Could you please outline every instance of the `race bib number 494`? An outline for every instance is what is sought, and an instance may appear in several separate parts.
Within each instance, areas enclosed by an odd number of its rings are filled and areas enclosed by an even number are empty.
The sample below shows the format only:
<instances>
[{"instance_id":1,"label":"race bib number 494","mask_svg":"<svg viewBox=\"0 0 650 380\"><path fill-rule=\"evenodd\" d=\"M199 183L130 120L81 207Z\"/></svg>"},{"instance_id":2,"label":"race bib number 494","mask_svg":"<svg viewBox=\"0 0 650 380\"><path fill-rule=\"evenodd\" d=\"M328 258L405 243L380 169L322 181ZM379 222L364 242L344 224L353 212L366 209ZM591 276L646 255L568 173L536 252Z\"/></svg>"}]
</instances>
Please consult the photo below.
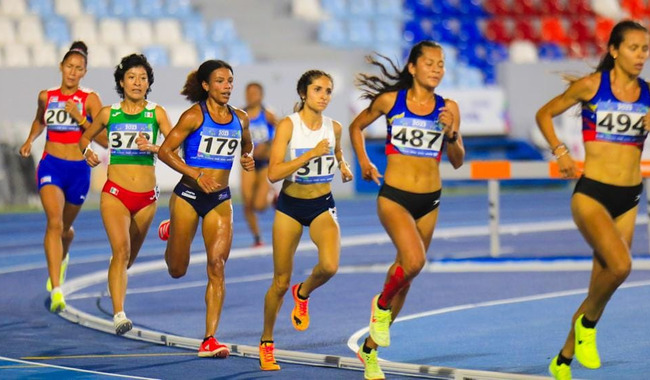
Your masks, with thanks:
<instances>
[{"instance_id":1,"label":"race bib number 494","mask_svg":"<svg viewBox=\"0 0 650 380\"><path fill-rule=\"evenodd\" d=\"M442 129L440 125L431 120L427 120L411 118L402 118L393 120L391 131L391 144L402 154L425 157L436 157L439 153L441 149L443 140Z\"/></svg>"},{"instance_id":2,"label":"race bib number 494","mask_svg":"<svg viewBox=\"0 0 650 380\"><path fill-rule=\"evenodd\" d=\"M642 105L624 103L612 102L610 103L599 103L596 115L597 120L596 125L596 139L614 142L623 142L632 143L643 142L648 132L644 128L644 117L647 111L647 107Z\"/></svg>"}]
</instances>

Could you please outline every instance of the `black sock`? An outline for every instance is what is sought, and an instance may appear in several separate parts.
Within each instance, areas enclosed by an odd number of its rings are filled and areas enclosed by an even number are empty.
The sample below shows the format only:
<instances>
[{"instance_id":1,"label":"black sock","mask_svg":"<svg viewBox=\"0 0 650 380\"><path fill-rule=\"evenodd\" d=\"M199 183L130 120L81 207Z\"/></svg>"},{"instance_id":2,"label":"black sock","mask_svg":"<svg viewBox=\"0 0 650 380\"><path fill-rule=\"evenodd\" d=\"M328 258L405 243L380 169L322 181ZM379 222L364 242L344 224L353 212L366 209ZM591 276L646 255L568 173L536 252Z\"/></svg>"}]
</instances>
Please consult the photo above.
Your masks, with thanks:
<instances>
[{"instance_id":1,"label":"black sock","mask_svg":"<svg viewBox=\"0 0 650 380\"><path fill-rule=\"evenodd\" d=\"M562 351L561 350L556 361L557 365L565 364L569 366L570 366L571 362L572 362L572 358L567 358L562 355Z\"/></svg>"},{"instance_id":2,"label":"black sock","mask_svg":"<svg viewBox=\"0 0 650 380\"><path fill-rule=\"evenodd\" d=\"M204 343L211 338L212 338L212 336L207 336L209 337L205 337L203 340L203 344Z\"/></svg>"},{"instance_id":3,"label":"black sock","mask_svg":"<svg viewBox=\"0 0 650 380\"><path fill-rule=\"evenodd\" d=\"M364 339L364 343L362 347L362 351L367 354L371 353L372 348L368 347L365 340Z\"/></svg>"},{"instance_id":4,"label":"black sock","mask_svg":"<svg viewBox=\"0 0 650 380\"><path fill-rule=\"evenodd\" d=\"M380 310L385 310L383 311L390 310L390 307L385 308L380 305L378 301L377 304L377 305ZM381 298L381 293L379 297L378 299Z\"/></svg>"},{"instance_id":5,"label":"black sock","mask_svg":"<svg viewBox=\"0 0 650 380\"><path fill-rule=\"evenodd\" d=\"M304 297L300 295L300 290L302 286L302 283L300 283L300 284L296 293L297 293L298 298L301 300L307 300L309 297L310 296Z\"/></svg>"},{"instance_id":6,"label":"black sock","mask_svg":"<svg viewBox=\"0 0 650 380\"><path fill-rule=\"evenodd\" d=\"M263 344L268 343L272 344L275 342L272 340L262 340L261 339L260 344Z\"/></svg>"},{"instance_id":7,"label":"black sock","mask_svg":"<svg viewBox=\"0 0 650 380\"><path fill-rule=\"evenodd\" d=\"M255 235L254 238L254 242L255 244L259 244L261 243L261 239L259 235Z\"/></svg>"},{"instance_id":8,"label":"black sock","mask_svg":"<svg viewBox=\"0 0 650 380\"><path fill-rule=\"evenodd\" d=\"M588 328L595 328L597 321L591 321L584 315L583 314L581 322L583 327Z\"/></svg>"}]
</instances>

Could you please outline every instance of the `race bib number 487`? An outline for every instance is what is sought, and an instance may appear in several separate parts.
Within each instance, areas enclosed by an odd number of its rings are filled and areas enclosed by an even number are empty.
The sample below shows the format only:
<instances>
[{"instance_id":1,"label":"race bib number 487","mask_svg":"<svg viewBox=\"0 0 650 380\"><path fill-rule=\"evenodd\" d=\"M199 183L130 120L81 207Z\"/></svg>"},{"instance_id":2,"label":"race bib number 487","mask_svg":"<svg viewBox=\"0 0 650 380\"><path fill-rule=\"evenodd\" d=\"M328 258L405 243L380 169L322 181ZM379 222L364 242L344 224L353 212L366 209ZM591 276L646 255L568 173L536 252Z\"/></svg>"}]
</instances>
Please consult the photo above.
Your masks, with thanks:
<instances>
[{"instance_id":1,"label":"race bib number 487","mask_svg":"<svg viewBox=\"0 0 650 380\"><path fill-rule=\"evenodd\" d=\"M401 154L425 157L437 157L441 149L443 140L442 127L438 124L431 120L418 119L405 117L406 118L395 119L392 124L391 133L391 143Z\"/></svg>"}]
</instances>

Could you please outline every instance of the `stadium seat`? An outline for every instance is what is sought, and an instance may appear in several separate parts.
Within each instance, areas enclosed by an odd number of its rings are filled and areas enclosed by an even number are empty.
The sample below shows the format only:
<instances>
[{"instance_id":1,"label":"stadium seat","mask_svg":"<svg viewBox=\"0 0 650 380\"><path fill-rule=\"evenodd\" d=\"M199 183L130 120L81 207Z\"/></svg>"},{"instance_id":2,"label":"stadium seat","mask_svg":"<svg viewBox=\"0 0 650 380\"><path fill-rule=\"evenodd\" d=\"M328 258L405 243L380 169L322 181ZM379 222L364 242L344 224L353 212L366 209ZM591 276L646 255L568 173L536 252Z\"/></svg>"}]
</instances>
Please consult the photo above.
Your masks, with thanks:
<instances>
[{"instance_id":1,"label":"stadium seat","mask_svg":"<svg viewBox=\"0 0 650 380\"><path fill-rule=\"evenodd\" d=\"M9 44L13 44L16 40L16 33L13 21L6 17L0 16L0 46Z\"/></svg>"},{"instance_id":2,"label":"stadium seat","mask_svg":"<svg viewBox=\"0 0 650 380\"><path fill-rule=\"evenodd\" d=\"M484 34L487 39L493 41L503 43L509 43L512 39L512 34L505 19L500 17L501 18L492 18L486 21L484 28Z\"/></svg>"},{"instance_id":3,"label":"stadium seat","mask_svg":"<svg viewBox=\"0 0 650 380\"><path fill-rule=\"evenodd\" d=\"M166 16L165 14L163 0L137 0L136 11L139 17L151 19L157 19Z\"/></svg>"},{"instance_id":4,"label":"stadium seat","mask_svg":"<svg viewBox=\"0 0 650 380\"><path fill-rule=\"evenodd\" d=\"M518 16L524 16L529 17L532 15L538 15L539 13L538 9L537 9L535 0L512 0L511 11L513 15Z\"/></svg>"},{"instance_id":5,"label":"stadium seat","mask_svg":"<svg viewBox=\"0 0 650 380\"><path fill-rule=\"evenodd\" d=\"M591 41L582 41L584 42L573 41L567 48L567 56L571 58L578 58L595 57L600 55L601 53L599 50L598 46Z\"/></svg>"},{"instance_id":6,"label":"stadium seat","mask_svg":"<svg viewBox=\"0 0 650 380\"><path fill-rule=\"evenodd\" d=\"M108 5L107 0L84 0L84 8L86 13L95 17L96 18L101 18L108 17L109 14L108 9Z\"/></svg>"},{"instance_id":7,"label":"stadium seat","mask_svg":"<svg viewBox=\"0 0 650 380\"><path fill-rule=\"evenodd\" d=\"M222 43L237 40L237 35L233 19L217 19L212 22L210 28L210 38L213 42L218 43Z\"/></svg>"},{"instance_id":8,"label":"stadium seat","mask_svg":"<svg viewBox=\"0 0 650 380\"><path fill-rule=\"evenodd\" d=\"M360 18L372 18L374 15L374 5L372 0L353 0L348 3L348 13L349 17Z\"/></svg>"},{"instance_id":9,"label":"stadium seat","mask_svg":"<svg viewBox=\"0 0 650 380\"><path fill-rule=\"evenodd\" d=\"M223 60L227 59L225 51L223 47L217 44L211 43L198 44L199 48L199 58L201 62L211 59L219 59Z\"/></svg>"},{"instance_id":10,"label":"stadium seat","mask_svg":"<svg viewBox=\"0 0 650 380\"><path fill-rule=\"evenodd\" d=\"M143 48L142 53L146 56L148 61L152 66L154 70L158 67L165 66L169 66L169 61L170 63L167 47L160 45L150 45Z\"/></svg>"},{"instance_id":11,"label":"stadium seat","mask_svg":"<svg viewBox=\"0 0 650 380\"><path fill-rule=\"evenodd\" d=\"M484 77L483 73L480 69L473 67L460 65L455 69L456 77L456 86L459 88L479 88L484 86Z\"/></svg>"},{"instance_id":12,"label":"stadium seat","mask_svg":"<svg viewBox=\"0 0 650 380\"><path fill-rule=\"evenodd\" d=\"M407 22L404 26L403 39L407 42L413 44L426 39L432 39L436 41L440 41L439 34L438 32L434 30L434 23L432 19L428 18L422 18Z\"/></svg>"},{"instance_id":13,"label":"stadium seat","mask_svg":"<svg viewBox=\"0 0 650 380\"><path fill-rule=\"evenodd\" d=\"M560 0L541 0L539 7L539 12L543 15L554 16L556 17L561 14L564 14L566 10L562 1Z\"/></svg>"},{"instance_id":14,"label":"stadium seat","mask_svg":"<svg viewBox=\"0 0 650 380\"><path fill-rule=\"evenodd\" d=\"M13 44L4 46L5 67L27 67L31 66L31 60L29 52L27 46L23 44Z\"/></svg>"},{"instance_id":15,"label":"stadium seat","mask_svg":"<svg viewBox=\"0 0 650 380\"><path fill-rule=\"evenodd\" d=\"M70 21L72 24L71 30L72 40L81 40L88 44L95 44L98 40L98 36L96 28L96 24L95 20L91 17L85 17Z\"/></svg>"},{"instance_id":16,"label":"stadium seat","mask_svg":"<svg viewBox=\"0 0 650 380\"><path fill-rule=\"evenodd\" d=\"M0 0L0 15L8 17L16 18L21 17L27 14L27 8L25 0Z\"/></svg>"},{"instance_id":17,"label":"stadium seat","mask_svg":"<svg viewBox=\"0 0 650 380\"><path fill-rule=\"evenodd\" d=\"M538 61L538 54L536 45L532 42L528 40L515 40L510 44L509 49L509 53L510 61L514 63L533 63Z\"/></svg>"},{"instance_id":18,"label":"stadium seat","mask_svg":"<svg viewBox=\"0 0 650 380\"><path fill-rule=\"evenodd\" d=\"M442 47L444 56L445 64L446 67L452 67L456 65L458 61L458 49L453 45L442 43L438 44Z\"/></svg>"},{"instance_id":19,"label":"stadium seat","mask_svg":"<svg viewBox=\"0 0 650 380\"><path fill-rule=\"evenodd\" d=\"M538 42L540 38L539 37L539 32L536 25L534 20L525 18L522 18L515 21L515 24L513 30L513 39L518 40L526 40L534 42Z\"/></svg>"},{"instance_id":20,"label":"stadium seat","mask_svg":"<svg viewBox=\"0 0 650 380\"><path fill-rule=\"evenodd\" d=\"M508 16L512 14L511 10L508 4L507 0L491 0L484 2L483 6L486 12L495 16Z\"/></svg>"},{"instance_id":21,"label":"stadium seat","mask_svg":"<svg viewBox=\"0 0 650 380\"><path fill-rule=\"evenodd\" d=\"M399 0L376 0L376 14L379 16L383 16L395 18L403 18L404 9L402 7L402 2Z\"/></svg>"},{"instance_id":22,"label":"stadium seat","mask_svg":"<svg viewBox=\"0 0 650 380\"><path fill-rule=\"evenodd\" d=\"M17 41L24 44L39 44L44 41L43 28L42 24L40 20L37 16L25 16L18 20L17 25Z\"/></svg>"},{"instance_id":23,"label":"stadium seat","mask_svg":"<svg viewBox=\"0 0 650 380\"><path fill-rule=\"evenodd\" d=\"M29 9L31 13L36 14L42 17L54 15L54 8L52 0L29 0Z\"/></svg>"},{"instance_id":24,"label":"stadium seat","mask_svg":"<svg viewBox=\"0 0 650 380\"><path fill-rule=\"evenodd\" d=\"M402 34L401 23L398 21L393 19L379 18L375 18L373 22L373 29L374 39L377 43L398 44L402 41Z\"/></svg>"},{"instance_id":25,"label":"stadium seat","mask_svg":"<svg viewBox=\"0 0 650 380\"><path fill-rule=\"evenodd\" d=\"M469 19L461 22L460 27L458 34L458 38L460 42L475 43L482 43L486 40L480 28L475 19Z\"/></svg>"},{"instance_id":26,"label":"stadium seat","mask_svg":"<svg viewBox=\"0 0 650 380\"><path fill-rule=\"evenodd\" d=\"M228 62L233 66L253 63L254 59L253 53L248 45L242 42L238 43L229 45L228 50Z\"/></svg>"},{"instance_id":27,"label":"stadium seat","mask_svg":"<svg viewBox=\"0 0 650 380\"><path fill-rule=\"evenodd\" d=\"M331 17L336 18L344 18L348 16L347 1L345 0L322 0L321 4L323 11Z\"/></svg>"},{"instance_id":28,"label":"stadium seat","mask_svg":"<svg viewBox=\"0 0 650 380\"><path fill-rule=\"evenodd\" d=\"M372 52L377 53L384 56L390 58L394 62L405 62L405 57L402 56L403 52L401 44L381 43L377 43L371 48Z\"/></svg>"},{"instance_id":29,"label":"stadium seat","mask_svg":"<svg viewBox=\"0 0 650 380\"><path fill-rule=\"evenodd\" d=\"M487 12L483 9L483 5L484 1L476 0L459 0L458 5L458 11L462 17L467 17L476 19L477 18L486 16Z\"/></svg>"},{"instance_id":30,"label":"stadium seat","mask_svg":"<svg viewBox=\"0 0 650 380\"><path fill-rule=\"evenodd\" d=\"M457 43L459 40L458 36L460 28L460 23L458 19L444 19L434 24L434 40L437 41L453 44Z\"/></svg>"},{"instance_id":31,"label":"stadium seat","mask_svg":"<svg viewBox=\"0 0 650 380\"><path fill-rule=\"evenodd\" d=\"M184 18L192 16L194 13L190 0L166 0L166 6L164 7L164 11L165 15L178 18Z\"/></svg>"},{"instance_id":32,"label":"stadium seat","mask_svg":"<svg viewBox=\"0 0 650 380\"><path fill-rule=\"evenodd\" d=\"M70 32L68 26L68 22L64 19L57 16L49 17L44 21L44 29L45 35L49 41L53 42L60 46L63 45L68 44L71 40Z\"/></svg>"},{"instance_id":33,"label":"stadium seat","mask_svg":"<svg viewBox=\"0 0 650 380\"><path fill-rule=\"evenodd\" d=\"M600 17L596 17L595 36L596 43L602 46L606 46L610 35L615 23L612 19Z\"/></svg>"},{"instance_id":34,"label":"stadium seat","mask_svg":"<svg viewBox=\"0 0 650 380\"><path fill-rule=\"evenodd\" d=\"M569 38L570 37L572 41L576 41L581 43L586 42L590 42L595 39L593 19L589 18L576 18L570 21L570 25L568 29L570 32Z\"/></svg>"},{"instance_id":35,"label":"stadium seat","mask_svg":"<svg viewBox=\"0 0 650 380\"><path fill-rule=\"evenodd\" d=\"M58 63L57 51L53 43L44 43L37 46L32 46L31 51L33 62L33 66L40 67L56 67Z\"/></svg>"},{"instance_id":36,"label":"stadium seat","mask_svg":"<svg viewBox=\"0 0 650 380\"><path fill-rule=\"evenodd\" d=\"M538 55L540 60L557 60L564 59L566 55L563 50L561 46L555 43L551 42L541 43L538 47Z\"/></svg>"},{"instance_id":37,"label":"stadium seat","mask_svg":"<svg viewBox=\"0 0 650 380\"><path fill-rule=\"evenodd\" d=\"M112 17L115 17L125 19L131 18L136 16L136 9L135 0L110 0L109 8L109 12Z\"/></svg>"},{"instance_id":38,"label":"stadium seat","mask_svg":"<svg viewBox=\"0 0 650 380\"><path fill-rule=\"evenodd\" d=\"M183 38L182 31L178 20L174 19L167 18L163 19L160 19L154 22L154 36L157 44L171 45L182 42Z\"/></svg>"},{"instance_id":39,"label":"stadium seat","mask_svg":"<svg viewBox=\"0 0 650 380\"><path fill-rule=\"evenodd\" d=\"M110 47L100 44L96 44L91 47L89 51L88 62L88 66L93 68L98 67L112 67L116 66L118 62L114 58Z\"/></svg>"},{"instance_id":40,"label":"stadium seat","mask_svg":"<svg viewBox=\"0 0 650 380\"><path fill-rule=\"evenodd\" d=\"M566 32L561 20L557 17L553 16L548 16L541 19L541 27L540 40L546 42L553 42L562 45L566 45L570 42Z\"/></svg>"},{"instance_id":41,"label":"stadium seat","mask_svg":"<svg viewBox=\"0 0 650 380\"><path fill-rule=\"evenodd\" d=\"M140 46L144 46L149 45L154 43L153 29L150 21L146 19L140 18L134 18L136 19L131 19L126 22L126 38L128 43Z\"/></svg>"},{"instance_id":42,"label":"stadium seat","mask_svg":"<svg viewBox=\"0 0 650 380\"><path fill-rule=\"evenodd\" d=\"M207 37L207 29L205 24L202 19L199 23L195 20L183 20L183 33L185 40L191 41L199 45L206 42Z\"/></svg>"},{"instance_id":43,"label":"stadium seat","mask_svg":"<svg viewBox=\"0 0 650 380\"><path fill-rule=\"evenodd\" d=\"M621 0L621 6L627 11L631 18L635 19L639 19L642 17L644 17L648 10L643 0Z\"/></svg>"},{"instance_id":44,"label":"stadium seat","mask_svg":"<svg viewBox=\"0 0 650 380\"><path fill-rule=\"evenodd\" d=\"M504 61L507 61L509 58L508 46L504 43L492 42L486 42L485 45L487 49L487 55L486 60L489 65L496 65Z\"/></svg>"},{"instance_id":45,"label":"stadium seat","mask_svg":"<svg viewBox=\"0 0 650 380\"><path fill-rule=\"evenodd\" d=\"M331 19L320 22L318 32L318 40L322 43L335 47L342 48L348 46L347 34L343 22L339 20L335 19Z\"/></svg>"},{"instance_id":46,"label":"stadium seat","mask_svg":"<svg viewBox=\"0 0 650 380\"><path fill-rule=\"evenodd\" d=\"M138 46L127 44L117 45L113 47L113 53L115 61L115 65L119 64L122 58L131 54L136 53L142 53L143 49L136 47Z\"/></svg>"},{"instance_id":47,"label":"stadium seat","mask_svg":"<svg viewBox=\"0 0 650 380\"><path fill-rule=\"evenodd\" d=\"M108 18L100 20L98 27L100 41L105 44L111 45L115 45L122 44L126 41L123 22L117 18Z\"/></svg>"},{"instance_id":48,"label":"stadium seat","mask_svg":"<svg viewBox=\"0 0 650 380\"><path fill-rule=\"evenodd\" d=\"M361 47L368 47L372 46L374 42L372 29L369 21L361 19L351 19L347 22L348 32L348 39L351 45Z\"/></svg>"},{"instance_id":49,"label":"stadium seat","mask_svg":"<svg viewBox=\"0 0 650 380\"><path fill-rule=\"evenodd\" d=\"M567 4L566 6L567 12L575 17L579 17L585 15L594 15L590 4L590 0L567 0Z\"/></svg>"},{"instance_id":50,"label":"stadium seat","mask_svg":"<svg viewBox=\"0 0 650 380\"><path fill-rule=\"evenodd\" d=\"M54 0L54 9L55 13L68 19L82 17L83 13L83 9L80 0Z\"/></svg>"},{"instance_id":51,"label":"stadium seat","mask_svg":"<svg viewBox=\"0 0 650 380\"><path fill-rule=\"evenodd\" d=\"M170 51L171 56L170 61L172 67L198 67L198 56L196 48L193 43L182 43L180 44L176 44Z\"/></svg>"}]
</instances>

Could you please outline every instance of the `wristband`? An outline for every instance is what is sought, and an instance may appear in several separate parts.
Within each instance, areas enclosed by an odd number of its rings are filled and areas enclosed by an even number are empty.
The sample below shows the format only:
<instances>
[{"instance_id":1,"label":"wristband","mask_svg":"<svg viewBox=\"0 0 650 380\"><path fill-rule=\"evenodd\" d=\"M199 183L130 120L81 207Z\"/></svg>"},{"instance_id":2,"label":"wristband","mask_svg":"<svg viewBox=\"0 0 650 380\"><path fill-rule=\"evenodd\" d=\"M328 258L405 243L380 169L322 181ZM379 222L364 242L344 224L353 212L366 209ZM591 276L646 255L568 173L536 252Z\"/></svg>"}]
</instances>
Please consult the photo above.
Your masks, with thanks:
<instances>
[{"instance_id":1,"label":"wristband","mask_svg":"<svg viewBox=\"0 0 650 380\"><path fill-rule=\"evenodd\" d=\"M458 139L458 133L457 131L453 131L452 136L453 137L449 137L445 136L447 142L451 143L455 143Z\"/></svg>"},{"instance_id":2,"label":"wristband","mask_svg":"<svg viewBox=\"0 0 650 380\"><path fill-rule=\"evenodd\" d=\"M199 179L204 175L204 172L199 172L199 174L196 178L195 181L196 179L197 184L199 183Z\"/></svg>"},{"instance_id":3,"label":"wristband","mask_svg":"<svg viewBox=\"0 0 650 380\"><path fill-rule=\"evenodd\" d=\"M85 158L86 153L90 148L90 144L89 144L82 150L82 154Z\"/></svg>"},{"instance_id":4,"label":"wristband","mask_svg":"<svg viewBox=\"0 0 650 380\"><path fill-rule=\"evenodd\" d=\"M78 122L78 125L81 126L85 125L87 123L87 119L88 118L84 117L82 122Z\"/></svg>"}]
</instances>

